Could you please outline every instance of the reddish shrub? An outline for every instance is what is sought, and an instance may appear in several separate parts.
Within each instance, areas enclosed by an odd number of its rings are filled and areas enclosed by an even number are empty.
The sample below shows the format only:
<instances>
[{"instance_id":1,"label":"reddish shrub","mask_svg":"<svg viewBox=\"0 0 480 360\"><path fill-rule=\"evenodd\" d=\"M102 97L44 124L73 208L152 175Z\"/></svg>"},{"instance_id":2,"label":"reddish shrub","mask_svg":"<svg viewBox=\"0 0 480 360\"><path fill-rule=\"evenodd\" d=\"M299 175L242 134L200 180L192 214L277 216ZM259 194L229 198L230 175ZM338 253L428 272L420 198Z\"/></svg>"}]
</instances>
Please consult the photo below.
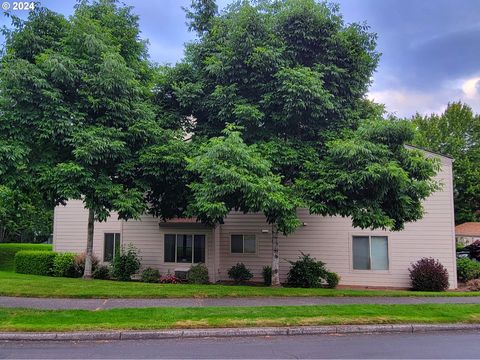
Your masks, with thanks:
<instances>
[{"instance_id":1,"label":"reddish shrub","mask_svg":"<svg viewBox=\"0 0 480 360\"><path fill-rule=\"evenodd\" d=\"M74 263L75 273L77 277L82 277L84 273L85 265L85 260L86 256L85 252L82 253L75 256ZM93 253L92 255L92 273L93 273L100 262L98 258Z\"/></svg>"},{"instance_id":2,"label":"reddish shrub","mask_svg":"<svg viewBox=\"0 0 480 360\"><path fill-rule=\"evenodd\" d=\"M418 263L413 264L409 270L412 287L413 290L424 291L443 291L447 289L449 285L448 276L448 271L439 261L432 258L423 258L416 262Z\"/></svg>"},{"instance_id":3,"label":"reddish shrub","mask_svg":"<svg viewBox=\"0 0 480 360\"><path fill-rule=\"evenodd\" d=\"M159 282L165 284L177 284L182 282L178 277L173 274L168 274L170 273L163 275L160 278Z\"/></svg>"}]
</instances>

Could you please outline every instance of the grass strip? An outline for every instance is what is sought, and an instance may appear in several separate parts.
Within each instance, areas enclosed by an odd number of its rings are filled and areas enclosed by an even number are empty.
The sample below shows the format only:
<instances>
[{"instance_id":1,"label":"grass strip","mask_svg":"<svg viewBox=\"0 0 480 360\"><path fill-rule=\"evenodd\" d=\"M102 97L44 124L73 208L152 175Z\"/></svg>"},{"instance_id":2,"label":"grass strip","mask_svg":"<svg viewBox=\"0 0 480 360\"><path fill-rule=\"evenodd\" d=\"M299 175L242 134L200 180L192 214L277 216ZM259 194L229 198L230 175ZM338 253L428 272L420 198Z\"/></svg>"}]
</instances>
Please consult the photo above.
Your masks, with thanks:
<instances>
[{"instance_id":1,"label":"grass strip","mask_svg":"<svg viewBox=\"0 0 480 360\"><path fill-rule=\"evenodd\" d=\"M0 331L68 331L91 330L141 330L152 329L246 327L358 324L447 323L477 323L480 319L480 305L454 304L419 304L415 305L337 305L315 306L243 307L173 308L116 309L92 311L88 310L52 310L14 309L0 308Z\"/></svg>"},{"instance_id":2,"label":"grass strip","mask_svg":"<svg viewBox=\"0 0 480 360\"><path fill-rule=\"evenodd\" d=\"M256 286L210 285L170 284L153 284L134 282L124 282L100 280L88 280L69 278L60 278L4 272L0 271L0 295L5 296L82 298L212 298L235 297L302 297L321 296L325 297L364 296L397 297L432 297L479 296L480 292L420 292L392 290L362 290L340 289L313 289L291 288L275 288Z\"/></svg>"}]
</instances>

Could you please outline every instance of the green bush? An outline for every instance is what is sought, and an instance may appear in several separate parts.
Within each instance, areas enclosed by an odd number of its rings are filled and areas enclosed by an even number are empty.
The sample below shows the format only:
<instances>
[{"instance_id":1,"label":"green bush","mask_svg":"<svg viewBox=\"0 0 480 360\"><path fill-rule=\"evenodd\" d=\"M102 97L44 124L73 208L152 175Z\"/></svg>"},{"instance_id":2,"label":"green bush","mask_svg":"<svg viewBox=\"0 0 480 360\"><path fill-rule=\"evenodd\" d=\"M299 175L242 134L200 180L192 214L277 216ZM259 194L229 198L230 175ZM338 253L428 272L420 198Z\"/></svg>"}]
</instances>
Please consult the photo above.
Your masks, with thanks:
<instances>
[{"instance_id":1,"label":"green bush","mask_svg":"<svg viewBox=\"0 0 480 360\"><path fill-rule=\"evenodd\" d=\"M97 265L95 269L92 273L92 277L95 279L105 280L110 278L110 272L111 270L109 266L105 265Z\"/></svg>"},{"instance_id":2,"label":"green bush","mask_svg":"<svg viewBox=\"0 0 480 360\"><path fill-rule=\"evenodd\" d=\"M209 282L209 276L207 267L204 264L201 263L194 265L193 264L187 273L186 279L188 283L193 284L208 284Z\"/></svg>"},{"instance_id":3,"label":"green bush","mask_svg":"<svg viewBox=\"0 0 480 360\"><path fill-rule=\"evenodd\" d=\"M324 263L302 253L301 257L296 262L290 261L291 267L288 273L287 281L289 286L307 288L317 288L322 286L322 282L326 277L328 272Z\"/></svg>"},{"instance_id":4,"label":"green bush","mask_svg":"<svg viewBox=\"0 0 480 360\"><path fill-rule=\"evenodd\" d=\"M239 283L250 280L253 276L253 275L249 269L242 263L237 263L237 264L231 267L228 271L228 276L232 279L237 283Z\"/></svg>"},{"instance_id":5,"label":"green bush","mask_svg":"<svg viewBox=\"0 0 480 360\"><path fill-rule=\"evenodd\" d=\"M271 266L264 266L262 270L262 273L264 281L264 285L269 286L271 285L272 270Z\"/></svg>"},{"instance_id":6,"label":"green bush","mask_svg":"<svg viewBox=\"0 0 480 360\"><path fill-rule=\"evenodd\" d=\"M439 261L432 258L423 258L413 264L409 270L411 282L413 290L422 291L443 291L447 289L449 285L448 276L448 271Z\"/></svg>"},{"instance_id":7,"label":"green bush","mask_svg":"<svg viewBox=\"0 0 480 360\"><path fill-rule=\"evenodd\" d=\"M15 254L19 251L27 250L34 251L52 251L52 245L42 244L4 243L6 244L0 244L0 271L14 271L14 260Z\"/></svg>"},{"instance_id":8,"label":"green bush","mask_svg":"<svg viewBox=\"0 0 480 360\"><path fill-rule=\"evenodd\" d=\"M158 283L160 278L160 273L158 269L156 269L148 267L149 268L144 269L141 275L141 281L147 283Z\"/></svg>"},{"instance_id":9,"label":"green bush","mask_svg":"<svg viewBox=\"0 0 480 360\"><path fill-rule=\"evenodd\" d=\"M85 253L77 254L75 257L74 265L75 271L75 276L78 277L82 277L84 273L85 265L86 254ZM95 255L96 254L92 254L92 275L93 277L93 273L98 265L100 261L99 260Z\"/></svg>"},{"instance_id":10,"label":"green bush","mask_svg":"<svg viewBox=\"0 0 480 360\"><path fill-rule=\"evenodd\" d=\"M457 259L457 275L458 279L465 282L471 280L475 279L480 278L480 262L466 258Z\"/></svg>"},{"instance_id":11,"label":"green bush","mask_svg":"<svg viewBox=\"0 0 480 360\"><path fill-rule=\"evenodd\" d=\"M122 247L120 253L115 256L112 262L112 276L116 279L122 281L127 281L131 280L131 276L139 270L141 265L140 260L137 249L130 244L126 249Z\"/></svg>"},{"instance_id":12,"label":"green bush","mask_svg":"<svg viewBox=\"0 0 480 360\"><path fill-rule=\"evenodd\" d=\"M54 259L52 271L52 275L58 277L76 277L75 266L75 260L76 254L70 253L55 253L55 257Z\"/></svg>"},{"instance_id":13,"label":"green bush","mask_svg":"<svg viewBox=\"0 0 480 360\"><path fill-rule=\"evenodd\" d=\"M28 274L41 275L48 276L52 274L53 266L56 253L48 251L23 250L17 252L14 259L15 267L15 272L19 273Z\"/></svg>"},{"instance_id":14,"label":"green bush","mask_svg":"<svg viewBox=\"0 0 480 360\"><path fill-rule=\"evenodd\" d=\"M326 285L327 288L336 288L338 285L340 280L340 276L337 274L333 272L327 272L325 277Z\"/></svg>"}]
</instances>

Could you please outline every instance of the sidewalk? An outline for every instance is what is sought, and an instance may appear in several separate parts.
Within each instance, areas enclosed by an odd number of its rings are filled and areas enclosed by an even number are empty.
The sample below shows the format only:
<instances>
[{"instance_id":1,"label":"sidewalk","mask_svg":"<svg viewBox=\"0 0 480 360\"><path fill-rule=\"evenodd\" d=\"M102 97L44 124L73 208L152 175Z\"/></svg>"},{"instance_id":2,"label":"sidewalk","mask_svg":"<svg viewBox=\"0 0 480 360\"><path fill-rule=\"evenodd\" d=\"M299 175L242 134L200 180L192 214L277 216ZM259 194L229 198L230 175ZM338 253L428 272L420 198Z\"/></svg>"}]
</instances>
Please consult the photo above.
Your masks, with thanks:
<instances>
[{"instance_id":1,"label":"sidewalk","mask_svg":"<svg viewBox=\"0 0 480 360\"><path fill-rule=\"evenodd\" d=\"M277 306L297 306L320 305L365 304L480 304L480 297L267 297L245 298L213 298L197 299L193 298L171 299L89 299L53 298L0 297L0 307L10 307L60 310L75 309L96 310L118 308L172 307L207 307L216 306L220 307Z\"/></svg>"}]
</instances>

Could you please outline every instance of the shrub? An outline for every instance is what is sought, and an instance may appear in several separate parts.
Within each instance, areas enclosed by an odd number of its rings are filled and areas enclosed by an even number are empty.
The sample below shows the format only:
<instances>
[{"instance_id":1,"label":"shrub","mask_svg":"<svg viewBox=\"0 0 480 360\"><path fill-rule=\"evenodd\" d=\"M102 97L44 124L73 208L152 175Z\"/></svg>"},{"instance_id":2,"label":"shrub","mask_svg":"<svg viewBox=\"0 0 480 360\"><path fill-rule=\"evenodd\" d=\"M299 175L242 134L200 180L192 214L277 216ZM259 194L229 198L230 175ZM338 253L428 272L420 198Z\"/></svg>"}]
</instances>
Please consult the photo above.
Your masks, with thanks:
<instances>
[{"instance_id":1,"label":"shrub","mask_svg":"<svg viewBox=\"0 0 480 360\"><path fill-rule=\"evenodd\" d=\"M4 244L0 244L0 271L14 271L15 266L14 261L15 254L19 251L25 250L38 251L52 251L52 245L42 244L33 244L11 243L6 243Z\"/></svg>"},{"instance_id":2,"label":"shrub","mask_svg":"<svg viewBox=\"0 0 480 360\"><path fill-rule=\"evenodd\" d=\"M17 252L14 259L15 267L15 272L20 273L27 274L42 275L46 276L51 275L56 253L48 251L23 250Z\"/></svg>"},{"instance_id":3,"label":"shrub","mask_svg":"<svg viewBox=\"0 0 480 360\"><path fill-rule=\"evenodd\" d=\"M478 278L480 277L480 262L466 258L457 259L457 276L459 280L463 281L467 281Z\"/></svg>"},{"instance_id":4,"label":"shrub","mask_svg":"<svg viewBox=\"0 0 480 360\"><path fill-rule=\"evenodd\" d=\"M106 280L106 279L110 279L110 273L111 271L110 266L104 265L97 265L92 273L92 277L95 279Z\"/></svg>"},{"instance_id":5,"label":"shrub","mask_svg":"<svg viewBox=\"0 0 480 360\"><path fill-rule=\"evenodd\" d=\"M412 287L413 290L426 291L443 291L447 289L449 285L448 276L448 271L439 261L432 258L422 258L417 263L413 264L409 270Z\"/></svg>"},{"instance_id":6,"label":"shrub","mask_svg":"<svg viewBox=\"0 0 480 360\"><path fill-rule=\"evenodd\" d=\"M120 253L115 256L112 262L112 275L115 279L123 281L127 281L131 280L131 276L139 270L141 265L140 260L137 249L130 244L126 249L122 247Z\"/></svg>"},{"instance_id":7,"label":"shrub","mask_svg":"<svg viewBox=\"0 0 480 360\"><path fill-rule=\"evenodd\" d=\"M168 273L166 274L161 276L159 282L165 284L177 284L182 282L178 277L173 274Z\"/></svg>"},{"instance_id":8,"label":"shrub","mask_svg":"<svg viewBox=\"0 0 480 360\"><path fill-rule=\"evenodd\" d=\"M264 266L262 270L262 273L264 281L264 285L269 286L271 285L272 270L271 266Z\"/></svg>"},{"instance_id":9,"label":"shrub","mask_svg":"<svg viewBox=\"0 0 480 360\"><path fill-rule=\"evenodd\" d=\"M76 277L75 266L75 260L76 254L72 253L56 253L53 264L52 275L58 277Z\"/></svg>"},{"instance_id":10,"label":"shrub","mask_svg":"<svg viewBox=\"0 0 480 360\"><path fill-rule=\"evenodd\" d=\"M466 284L468 288L469 291L480 291L480 279L475 279L468 281Z\"/></svg>"},{"instance_id":11,"label":"shrub","mask_svg":"<svg viewBox=\"0 0 480 360\"><path fill-rule=\"evenodd\" d=\"M334 272L327 272L325 277L326 285L327 288L336 288L338 285L340 280L340 276Z\"/></svg>"},{"instance_id":12,"label":"shrub","mask_svg":"<svg viewBox=\"0 0 480 360\"><path fill-rule=\"evenodd\" d=\"M188 283L193 284L208 284L209 282L209 277L208 270L205 264L199 263L200 264L192 265L191 267L187 273L186 279Z\"/></svg>"},{"instance_id":13,"label":"shrub","mask_svg":"<svg viewBox=\"0 0 480 360\"><path fill-rule=\"evenodd\" d=\"M302 254L298 260L294 262L290 261L288 262L292 265L288 273L287 281L289 286L295 287L312 288L321 287L323 278L324 280L328 272L326 268L324 263L302 253Z\"/></svg>"},{"instance_id":14,"label":"shrub","mask_svg":"<svg viewBox=\"0 0 480 360\"><path fill-rule=\"evenodd\" d=\"M77 254L75 257L74 265L75 271L75 276L78 277L82 277L84 273L86 253L84 252L85 253ZM99 259L93 254L92 255L92 275L99 263Z\"/></svg>"},{"instance_id":15,"label":"shrub","mask_svg":"<svg viewBox=\"0 0 480 360\"><path fill-rule=\"evenodd\" d=\"M254 277L253 276L253 275L249 269L242 263L237 263L237 264L231 267L228 271L228 276L232 279L237 283L239 283L247 281Z\"/></svg>"},{"instance_id":16,"label":"shrub","mask_svg":"<svg viewBox=\"0 0 480 360\"><path fill-rule=\"evenodd\" d=\"M159 282L160 274L159 270L152 268L148 267L142 271L141 277L141 281L147 283L155 283Z\"/></svg>"}]
</instances>

